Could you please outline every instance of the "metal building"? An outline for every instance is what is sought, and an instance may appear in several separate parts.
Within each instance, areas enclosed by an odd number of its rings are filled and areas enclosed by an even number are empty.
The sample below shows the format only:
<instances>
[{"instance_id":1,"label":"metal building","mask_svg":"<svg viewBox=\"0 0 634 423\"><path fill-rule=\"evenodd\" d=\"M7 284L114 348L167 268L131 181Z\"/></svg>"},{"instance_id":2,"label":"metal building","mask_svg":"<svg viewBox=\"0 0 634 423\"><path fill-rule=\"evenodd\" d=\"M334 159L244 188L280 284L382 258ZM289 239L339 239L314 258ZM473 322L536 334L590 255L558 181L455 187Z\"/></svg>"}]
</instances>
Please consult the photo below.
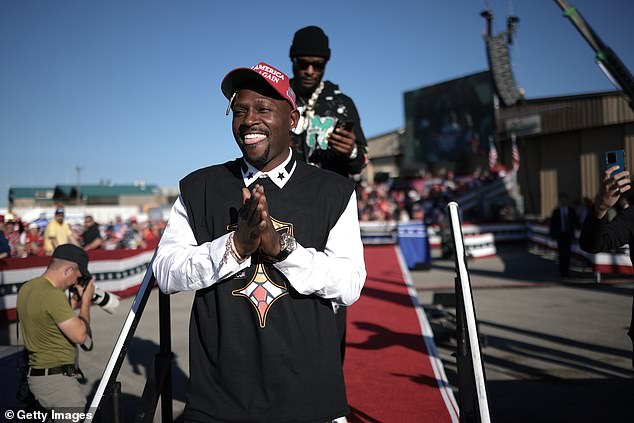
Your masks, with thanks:
<instances>
[{"instance_id":1,"label":"metal building","mask_svg":"<svg viewBox=\"0 0 634 423\"><path fill-rule=\"evenodd\" d=\"M620 93L613 91L588 94L534 99L528 100L511 107L499 109L496 118L499 143L502 151L501 156L504 163L511 164L511 134L516 133L521 160L518 183L525 202L525 213L539 217L547 217L556 206L559 194L565 192L573 202L586 197L593 199L598 192L601 175L604 169L604 151L624 148L627 169L631 169L634 162L634 113Z\"/></svg>"}]
</instances>

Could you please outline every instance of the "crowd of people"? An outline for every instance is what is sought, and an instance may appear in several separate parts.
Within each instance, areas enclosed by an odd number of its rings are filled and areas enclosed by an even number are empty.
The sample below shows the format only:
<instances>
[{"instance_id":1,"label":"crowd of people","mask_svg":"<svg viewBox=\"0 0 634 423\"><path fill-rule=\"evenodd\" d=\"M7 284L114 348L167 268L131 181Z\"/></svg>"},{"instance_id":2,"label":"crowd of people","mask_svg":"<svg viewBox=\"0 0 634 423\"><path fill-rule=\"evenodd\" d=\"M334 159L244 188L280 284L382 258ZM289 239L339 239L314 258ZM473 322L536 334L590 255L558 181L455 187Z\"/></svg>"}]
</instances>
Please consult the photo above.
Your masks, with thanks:
<instances>
[{"instance_id":1,"label":"crowd of people","mask_svg":"<svg viewBox=\"0 0 634 423\"><path fill-rule=\"evenodd\" d=\"M57 208L54 219L44 225L40 222L27 222L14 215L0 216L0 258L6 257L23 258L30 256L38 256L51 255L55 245L53 239L60 238L61 243L69 242L81 247L86 251L97 249L132 249L156 246L167 223L163 220L147 220L140 222L135 216L125 220L119 216L113 222L97 223L90 214L85 216L83 225L65 223L63 208ZM438 224L444 217L446 206L450 201L457 200L460 196L492 181L494 177L489 174L457 177L450 174L445 178L427 177L405 180L391 180L373 183L363 182L359 183L356 189L358 205L359 220L363 222L394 222L403 223L412 220L424 220L428 224ZM578 229L583 223L593 203L588 197L571 204L576 216L574 228ZM609 210L608 220L612 220L617 211L630 205L624 195L615 208Z\"/></svg>"},{"instance_id":2,"label":"crowd of people","mask_svg":"<svg viewBox=\"0 0 634 423\"><path fill-rule=\"evenodd\" d=\"M31 256L50 256L57 245L67 243L78 245L86 251L97 249L132 249L156 246L167 223L163 220L147 220L141 223L135 216L125 220L119 216L113 222L97 223L91 215L86 215L83 224L70 224L64 218L64 208L57 208L53 219L45 224L41 222L28 222L15 215L0 216L0 257L24 258ZM412 220L427 218L435 222L440 211L450 201L466 190L481 182L476 180L456 179L423 178L409 181L407 185L390 183L360 183L357 187L359 217L360 221L388 221L405 222Z\"/></svg>"},{"instance_id":3,"label":"crowd of people","mask_svg":"<svg viewBox=\"0 0 634 423\"><path fill-rule=\"evenodd\" d=\"M83 224L71 224L65 220L65 210L59 206L55 211L54 218L45 223L40 219L28 223L15 214L0 215L0 257L23 258L31 256L50 256L56 247L67 243L76 245L87 251L98 249L112 250L121 249L155 248L167 222L160 220L148 220L141 222L134 216L125 220L119 215L113 222L99 223L90 215L85 215Z\"/></svg>"},{"instance_id":4,"label":"crowd of people","mask_svg":"<svg viewBox=\"0 0 634 423\"><path fill-rule=\"evenodd\" d=\"M427 224L438 224L445 214L446 205L451 201L457 200L461 196L497 179L499 176L487 172L481 174L477 172L472 175L456 177L451 172L444 178L428 176L414 179L388 180L384 182L367 183L362 181L357 187L357 195L359 211L359 220L364 221L380 221L407 222L411 220L425 220Z\"/></svg>"},{"instance_id":5,"label":"crowd of people","mask_svg":"<svg viewBox=\"0 0 634 423\"><path fill-rule=\"evenodd\" d=\"M64 220L64 208L56 208L55 217L46 224L39 222L27 222L14 215L0 216L0 256L19 258L50 255L56 246L67 242L80 246L86 251L97 249L132 249L156 246L167 223L162 219L139 221L135 216L125 220L119 216L113 222L96 222L91 215L86 215L83 224L70 224ZM427 176L413 179L396 179L373 183L363 182L359 183L356 188L359 218L361 222L376 221L407 222L411 220L425 220L427 224L438 224L444 217L446 206L450 201L456 200L462 195L495 180L496 176L488 173L457 177L450 173L444 178ZM584 202L579 204L579 216L583 216L588 205Z\"/></svg>"}]
</instances>

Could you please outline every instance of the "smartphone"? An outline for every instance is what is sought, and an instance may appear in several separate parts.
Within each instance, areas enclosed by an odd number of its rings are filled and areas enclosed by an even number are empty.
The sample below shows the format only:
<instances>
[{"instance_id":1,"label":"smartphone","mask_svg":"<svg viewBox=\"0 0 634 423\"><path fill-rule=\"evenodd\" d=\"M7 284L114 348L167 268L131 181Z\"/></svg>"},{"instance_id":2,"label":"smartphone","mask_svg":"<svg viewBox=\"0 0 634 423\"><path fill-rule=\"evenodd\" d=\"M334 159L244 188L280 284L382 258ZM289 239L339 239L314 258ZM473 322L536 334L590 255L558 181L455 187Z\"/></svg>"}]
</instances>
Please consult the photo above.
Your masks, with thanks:
<instances>
[{"instance_id":1,"label":"smartphone","mask_svg":"<svg viewBox=\"0 0 634 423\"><path fill-rule=\"evenodd\" d=\"M345 120L338 120L335 126L335 129L342 129L346 131L350 131L352 130L354 126L354 122L353 121Z\"/></svg>"},{"instance_id":2,"label":"smartphone","mask_svg":"<svg viewBox=\"0 0 634 423\"><path fill-rule=\"evenodd\" d=\"M612 173L613 176L625 170L624 161L624 150L614 150L610 151L605 151L605 168L606 170L617 165L619 168Z\"/></svg>"}]
</instances>

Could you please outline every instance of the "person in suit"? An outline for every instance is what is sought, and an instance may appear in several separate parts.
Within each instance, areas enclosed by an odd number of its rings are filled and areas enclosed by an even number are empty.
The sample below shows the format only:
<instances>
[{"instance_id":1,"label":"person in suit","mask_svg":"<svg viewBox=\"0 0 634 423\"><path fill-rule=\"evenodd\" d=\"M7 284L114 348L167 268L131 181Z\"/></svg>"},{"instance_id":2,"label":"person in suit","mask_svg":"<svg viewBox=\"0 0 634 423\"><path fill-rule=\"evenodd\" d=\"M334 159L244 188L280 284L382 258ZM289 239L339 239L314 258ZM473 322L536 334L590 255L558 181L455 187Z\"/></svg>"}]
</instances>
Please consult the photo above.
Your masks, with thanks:
<instances>
[{"instance_id":1,"label":"person in suit","mask_svg":"<svg viewBox=\"0 0 634 423\"><path fill-rule=\"evenodd\" d=\"M577 226L577 218L574 208L569 205L569 199L567 194L562 193L559 198L559 205L552 213L550 221L549 235L557 241L558 251L559 271L561 278L569 276L569 268L572 242L574 238L574 232Z\"/></svg>"}]
</instances>

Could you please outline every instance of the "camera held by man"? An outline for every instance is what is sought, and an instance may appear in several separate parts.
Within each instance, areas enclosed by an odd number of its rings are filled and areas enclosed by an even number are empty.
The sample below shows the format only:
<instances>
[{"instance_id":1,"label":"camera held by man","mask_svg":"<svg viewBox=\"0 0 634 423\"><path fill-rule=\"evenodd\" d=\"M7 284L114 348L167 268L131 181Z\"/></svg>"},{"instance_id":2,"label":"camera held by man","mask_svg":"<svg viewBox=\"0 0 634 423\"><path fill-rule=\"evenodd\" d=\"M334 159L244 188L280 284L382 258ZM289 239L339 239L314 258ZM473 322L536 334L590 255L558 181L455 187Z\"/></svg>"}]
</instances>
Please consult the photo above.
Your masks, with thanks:
<instances>
[{"instance_id":1,"label":"camera held by man","mask_svg":"<svg viewBox=\"0 0 634 423\"><path fill-rule=\"evenodd\" d=\"M91 298L92 303L97 305L101 307L104 311L110 314L114 314L120 303L118 296L112 293L95 286L93 294ZM76 285L70 289L72 293L79 296L78 289L75 287L79 286L85 288L90 281L90 279L82 276L83 277L78 278Z\"/></svg>"}]
</instances>

